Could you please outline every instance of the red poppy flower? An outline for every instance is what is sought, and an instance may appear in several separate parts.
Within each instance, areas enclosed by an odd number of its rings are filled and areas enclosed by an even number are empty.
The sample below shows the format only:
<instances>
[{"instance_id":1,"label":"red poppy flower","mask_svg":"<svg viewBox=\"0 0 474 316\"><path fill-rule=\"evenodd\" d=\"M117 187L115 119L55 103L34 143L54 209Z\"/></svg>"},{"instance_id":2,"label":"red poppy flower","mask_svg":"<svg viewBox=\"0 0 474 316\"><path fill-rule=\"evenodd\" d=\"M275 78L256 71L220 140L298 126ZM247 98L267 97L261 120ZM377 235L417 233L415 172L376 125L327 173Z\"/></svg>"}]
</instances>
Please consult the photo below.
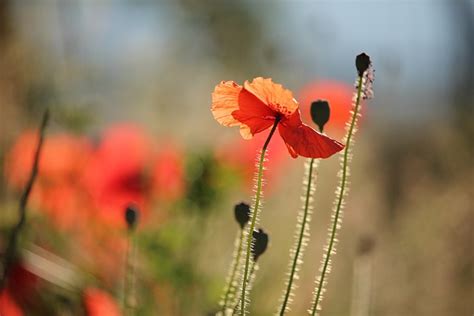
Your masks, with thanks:
<instances>
[{"instance_id":1,"label":"red poppy flower","mask_svg":"<svg viewBox=\"0 0 474 316\"><path fill-rule=\"evenodd\" d=\"M83 299L85 307L86 313L89 316L120 316L121 314L120 310L116 302L111 295L99 289L95 288L88 288L84 291L84 295Z\"/></svg>"},{"instance_id":2,"label":"red poppy flower","mask_svg":"<svg viewBox=\"0 0 474 316\"><path fill-rule=\"evenodd\" d=\"M0 293L0 315L5 316L20 316L24 315L21 309L7 290L2 290Z\"/></svg>"},{"instance_id":3,"label":"red poppy flower","mask_svg":"<svg viewBox=\"0 0 474 316\"><path fill-rule=\"evenodd\" d=\"M182 156L172 144L162 144L158 150L155 142L139 127L129 124L119 124L111 127L105 131L97 148L85 171L84 181L95 206L98 210L102 219L113 226L125 227L124 213L125 207L131 203L138 205L142 219L148 218L151 203L156 196L158 202L173 201L180 197L184 194L184 176Z\"/></svg>"},{"instance_id":4,"label":"red poppy flower","mask_svg":"<svg viewBox=\"0 0 474 316\"><path fill-rule=\"evenodd\" d=\"M32 302L39 297L38 296L41 285L39 277L30 271L24 266L22 262L14 262L10 269L7 284L7 288L9 292L15 300L17 302L22 306L33 303Z\"/></svg>"},{"instance_id":5,"label":"red poppy flower","mask_svg":"<svg viewBox=\"0 0 474 316\"><path fill-rule=\"evenodd\" d=\"M140 128L127 124L121 124L112 127L105 131L97 148L85 171L84 181L85 185L91 196L95 206L99 210L101 218L112 225L125 226L123 214L125 207L132 202L137 204L143 212L146 212L147 197L150 191L150 182L147 176L146 168L152 153L152 141Z\"/></svg>"},{"instance_id":6,"label":"red poppy flower","mask_svg":"<svg viewBox=\"0 0 474 316\"><path fill-rule=\"evenodd\" d=\"M178 148L172 144L161 144L160 149L155 158L152 174L153 189L156 196L160 201L174 201L183 196L185 192L184 169L184 162L183 155Z\"/></svg>"},{"instance_id":7,"label":"red poppy flower","mask_svg":"<svg viewBox=\"0 0 474 316\"><path fill-rule=\"evenodd\" d=\"M82 191L77 180L81 175L91 153L91 146L87 139L65 134L55 134L47 137L40 157L38 177L31 194L31 202L41 211L46 213L58 227L64 228L76 225L78 216L82 216L83 212L79 211L83 206L83 197L78 193ZM26 132L21 135L7 155L5 161L5 174L9 184L16 189L22 190L30 174L35 150L38 142L37 132Z\"/></svg>"},{"instance_id":8,"label":"red poppy flower","mask_svg":"<svg viewBox=\"0 0 474 316\"><path fill-rule=\"evenodd\" d=\"M252 185L255 174L255 154L263 145L267 136L263 134L255 134L254 141L250 142L246 141L241 138L232 139L231 141L225 142L226 146L217 146L216 151L216 157L220 163L231 168L241 174L245 184L244 188L252 190ZM278 181L282 174L281 170L286 167L289 158L287 152L286 146L283 140L279 139L274 139L268 146L268 160L266 164L266 190L267 194Z\"/></svg>"},{"instance_id":9,"label":"red poppy flower","mask_svg":"<svg viewBox=\"0 0 474 316\"><path fill-rule=\"evenodd\" d=\"M263 132L277 123L279 132L285 143L289 152L293 158L300 156L315 158L326 158L343 149L343 145L306 125L301 122L298 102L293 97L291 91L284 89L282 85L273 83L271 79L266 79L258 77L251 82L247 81L241 86L232 81L225 81L217 85L212 95L212 105L211 110L216 120L224 126L239 126L241 134L244 139L251 139L254 134Z\"/></svg>"}]
</instances>

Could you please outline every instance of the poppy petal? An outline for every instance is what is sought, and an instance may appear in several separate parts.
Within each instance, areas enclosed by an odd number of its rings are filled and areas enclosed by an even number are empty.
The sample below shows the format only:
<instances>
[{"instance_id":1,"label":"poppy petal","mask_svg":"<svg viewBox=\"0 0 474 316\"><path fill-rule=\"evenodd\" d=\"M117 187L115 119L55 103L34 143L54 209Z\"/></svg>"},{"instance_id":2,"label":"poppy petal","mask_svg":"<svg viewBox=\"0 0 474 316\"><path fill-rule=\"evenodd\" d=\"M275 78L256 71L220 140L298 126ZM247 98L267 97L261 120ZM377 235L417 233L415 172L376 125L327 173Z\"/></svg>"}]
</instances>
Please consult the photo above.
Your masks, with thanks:
<instances>
[{"instance_id":1,"label":"poppy petal","mask_svg":"<svg viewBox=\"0 0 474 316\"><path fill-rule=\"evenodd\" d=\"M239 105L239 109L233 112L232 111L232 116L241 123L241 134L246 139L251 138L255 134L263 131L272 126L275 120L276 113L273 111L263 103L254 95L243 88L239 95L238 101Z\"/></svg>"},{"instance_id":2,"label":"poppy petal","mask_svg":"<svg viewBox=\"0 0 474 316\"><path fill-rule=\"evenodd\" d=\"M237 119L232 116L232 112L233 112L239 109L239 105L238 101L240 92L241 92L242 88L241 86L232 81L223 81L216 86L214 91L212 94L212 103L211 110L214 117L221 125L228 126L237 126L241 124Z\"/></svg>"},{"instance_id":3,"label":"poppy petal","mask_svg":"<svg viewBox=\"0 0 474 316\"><path fill-rule=\"evenodd\" d=\"M271 78L265 79L261 77L257 77L252 82L246 81L244 84L244 89L248 91L254 95L259 99L266 105L273 110L286 116L290 116L297 110L299 106L297 101L295 100L291 91L284 88L282 85L274 83Z\"/></svg>"},{"instance_id":4,"label":"poppy petal","mask_svg":"<svg viewBox=\"0 0 474 316\"><path fill-rule=\"evenodd\" d=\"M286 144L289 152L293 158L300 156L311 158L327 158L338 152L344 148L344 145L330 138L329 137L314 130L310 127L304 124L297 127L290 126L283 124L279 124L279 132Z\"/></svg>"}]
</instances>

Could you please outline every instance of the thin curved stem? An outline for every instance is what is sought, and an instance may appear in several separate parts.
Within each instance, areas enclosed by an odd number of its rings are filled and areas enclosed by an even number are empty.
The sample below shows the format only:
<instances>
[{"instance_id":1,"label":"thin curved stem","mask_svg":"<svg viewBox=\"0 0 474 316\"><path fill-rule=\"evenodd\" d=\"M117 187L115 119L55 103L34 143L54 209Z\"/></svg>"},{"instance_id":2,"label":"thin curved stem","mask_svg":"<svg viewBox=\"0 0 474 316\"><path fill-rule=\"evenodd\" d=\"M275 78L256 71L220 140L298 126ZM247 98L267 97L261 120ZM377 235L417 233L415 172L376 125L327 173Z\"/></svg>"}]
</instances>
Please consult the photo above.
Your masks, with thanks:
<instances>
[{"instance_id":1,"label":"thin curved stem","mask_svg":"<svg viewBox=\"0 0 474 316\"><path fill-rule=\"evenodd\" d=\"M19 236L26 222L26 206L36 178L38 173L39 161L44 140L45 130L49 120L49 111L48 109L44 112L39 131L39 137L38 142L34 156L34 158L30 176L20 199L18 211L19 215L18 223L15 226L11 232L5 252L3 265L2 278L0 281L0 290L4 288L8 277L8 273L15 256Z\"/></svg>"},{"instance_id":2,"label":"thin curved stem","mask_svg":"<svg viewBox=\"0 0 474 316\"><path fill-rule=\"evenodd\" d=\"M316 315L318 305L321 299L322 291L324 286L325 278L327 274L331 255L333 251L340 213L342 208L348 175L348 166L351 142L355 127L360 106L363 82L363 77L359 75L358 82L358 87L356 101L347 136L343 157L342 174L339 193L337 197L337 202L332 224L328 247L327 248L320 279L314 302L311 311L311 315Z\"/></svg>"},{"instance_id":3,"label":"thin curved stem","mask_svg":"<svg viewBox=\"0 0 474 316\"><path fill-rule=\"evenodd\" d=\"M236 254L232 264L232 270L228 283L226 287L226 291L224 297L223 303L222 310L223 315L225 315L225 312L229 304L229 301L232 293L235 292L235 285L234 285L241 256L244 234L245 231L243 227L240 231L238 243L236 251Z\"/></svg>"},{"instance_id":4,"label":"thin curved stem","mask_svg":"<svg viewBox=\"0 0 474 316\"><path fill-rule=\"evenodd\" d=\"M249 264L251 257L251 251L253 242L252 233L254 231L255 227L261 199L262 187L263 166L265 158L265 154L269 143L275 131L280 119L277 117L271 130L269 135L266 140L263 146L258 163L257 184L254 207L252 209L252 215L251 222L248 229L246 251L246 256L245 261L244 272L242 280L241 303L241 309L240 311L241 315L245 315L246 292L247 288L247 281L249 270Z\"/></svg>"},{"instance_id":5,"label":"thin curved stem","mask_svg":"<svg viewBox=\"0 0 474 316\"><path fill-rule=\"evenodd\" d=\"M310 210L310 200L312 187L312 183L313 167L315 160L313 157L310 161L308 174L307 185L304 204L303 217L301 221L301 226L299 231L297 244L294 255L291 268L287 286L285 294L282 305L280 311L280 315L284 315L288 304L293 283L295 276L300 255L302 248L305 231L308 223L308 218Z\"/></svg>"}]
</instances>

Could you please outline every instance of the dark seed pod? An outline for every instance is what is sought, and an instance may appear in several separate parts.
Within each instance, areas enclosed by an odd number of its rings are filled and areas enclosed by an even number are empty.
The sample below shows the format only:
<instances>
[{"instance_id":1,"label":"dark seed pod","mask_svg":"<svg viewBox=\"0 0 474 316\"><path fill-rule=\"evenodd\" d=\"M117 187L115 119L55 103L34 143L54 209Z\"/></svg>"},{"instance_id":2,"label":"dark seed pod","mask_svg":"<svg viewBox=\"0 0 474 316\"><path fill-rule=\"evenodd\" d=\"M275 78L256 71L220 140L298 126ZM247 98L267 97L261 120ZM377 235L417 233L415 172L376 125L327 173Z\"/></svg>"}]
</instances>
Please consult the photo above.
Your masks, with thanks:
<instances>
[{"instance_id":1,"label":"dark seed pod","mask_svg":"<svg viewBox=\"0 0 474 316\"><path fill-rule=\"evenodd\" d=\"M329 121L330 115L330 110L329 103L325 100L319 100L312 102L310 110L311 116L314 123L318 126L320 131L322 132L325 124Z\"/></svg>"},{"instance_id":2,"label":"dark seed pod","mask_svg":"<svg viewBox=\"0 0 474 316\"><path fill-rule=\"evenodd\" d=\"M254 244L252 249L252 253L254 262L256 262L260 256L261 255L266 251L268 244L269 239L268 234L265 233L262 229L258 229L258 231L253 231L253 234Z\"/></svg>"},{"instance_id":3,"label":"dark seed pod","mask_svg":"<svg viewBox=\"0 0 474 316\"><path fill-rule=\"evenodd\" d=\"M363 53L360 53L356 58L356 66L358 73L359 76L362 76L364 72L368 69L371 63L370 58L367 54Z\"/></svg>"},{"instance_id":4,"label":"dark seed pod","mask_svg":"<svg viewBox=\"0 0 474 316\"><path fill-rule=\"evenodd\" d=\"M138 207L134 204L130 204L126 207L125 214L125 219L129 229L131 230L134 229L138 221L139 214Z\"/></svg>"},{"instance_id":5,"label":"dark seed pod","mask_svg":"<svg viewBox=\"0 0 474 316\"><path fill-rule=\"evenodd\" d=\"M250 219L250 206L247 204L243 202L240 203L235 205L234 209L234 213L236 221L237 221L242 229L243 229Z\"/></svg>"}]
</instances>

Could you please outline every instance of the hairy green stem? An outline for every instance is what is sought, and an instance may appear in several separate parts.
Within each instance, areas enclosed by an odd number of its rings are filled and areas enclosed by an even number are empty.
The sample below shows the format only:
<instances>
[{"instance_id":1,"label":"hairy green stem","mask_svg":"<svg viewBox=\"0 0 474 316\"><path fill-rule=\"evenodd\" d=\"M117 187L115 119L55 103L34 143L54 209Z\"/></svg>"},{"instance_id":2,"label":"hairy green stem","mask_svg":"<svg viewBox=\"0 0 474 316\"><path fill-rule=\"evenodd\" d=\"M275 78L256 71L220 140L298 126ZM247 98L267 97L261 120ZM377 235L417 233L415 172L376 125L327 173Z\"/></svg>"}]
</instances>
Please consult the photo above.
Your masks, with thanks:
<instances>
[{"instance_id":1,"label":"hairy green stem","mask_svg":"<svg viewBox=\"0 0 474 316\"><path fill-rule=\"evenodd\" d=\"M247 281L248 287L252 287L253 285L253 281L255 280L255 276L256 270L258 270L257 262L253 261L252 262L250 270ZM240 303L240 298L235 301L237 302L234 308L232 315L234 315L238 308L238 306Z\"/></svg>"},{"instance_id":2,"label":"hairy green stem","mask_svg":"<svg viewBox=\"0 0 474 316\"><path fill-rule=\"evenodd\" d=\"M292 263L289 277L288 282L279 314L284 315L286 311L290 296L299 260L300 260L300 254L302 251L303 242L306 229L308 222L308 218L310 211L310 204L312 185L313 167L315 160L314 158L310 158L307 183L303 213L300 230L298 235L298 239Z\"/></svg>"},{"instance_id":3,"label":"hairy green stem","mask_svg":"<svg viewBox=\"0 0 474 316\"><path fill-rule=\"evenodd\" d=\"M342 208L348 175L348 165L350 153L350 147L359 110L362 92L363 80L363 76L358 76L358 85L356 101L347 135L343 156L342 173L340 184L340 188L338 196L330 234L329 243L326 252L319 282L312 308L311 309L311 315L316 315L317 309L320 302L325 280L328 270L331 255L334 247L340 214Z\"/></svg>"},{"instance_id":4,"label":"hairy green stem","mask_svg":"<svg viewBox=\"0 0 474 316\"><path fill-rule=\"evenodd\" d=\"M245 315L246 294L247 286L247 281L249 270L249 264L251 257L251 252L253 241L252 234L255 228L258 213L260 204L262 189L262 185L263 167L265 158L265 154L269 143L275 131L280 120L277 116L274 123L269 135L266 140L263 146L260 156L258 164L257 181L257 186L255 196L255 202L253 207L252 212L251 224L249 225L247 237L246 254L244 266L244 272L242 280L241 303L241 309L240 311L241 315Z\"/></svg>"},{"instance_id":5,"label":"hairy green stem","mask_svg":"<svg viewBox=\"0 0 474 316\"><path fill-rule=\"evenodd\" d=\"M228 281L228 283L226 287L226 290L223 301L222 310L223 315L225 315L225 311L229 306L229 301L232 294L235 294L235 279L240 261L245 230L243 227L240 231L238 239L236 253L234 259L232 263L232 271Z\"/></svg>"}]
</instances>

